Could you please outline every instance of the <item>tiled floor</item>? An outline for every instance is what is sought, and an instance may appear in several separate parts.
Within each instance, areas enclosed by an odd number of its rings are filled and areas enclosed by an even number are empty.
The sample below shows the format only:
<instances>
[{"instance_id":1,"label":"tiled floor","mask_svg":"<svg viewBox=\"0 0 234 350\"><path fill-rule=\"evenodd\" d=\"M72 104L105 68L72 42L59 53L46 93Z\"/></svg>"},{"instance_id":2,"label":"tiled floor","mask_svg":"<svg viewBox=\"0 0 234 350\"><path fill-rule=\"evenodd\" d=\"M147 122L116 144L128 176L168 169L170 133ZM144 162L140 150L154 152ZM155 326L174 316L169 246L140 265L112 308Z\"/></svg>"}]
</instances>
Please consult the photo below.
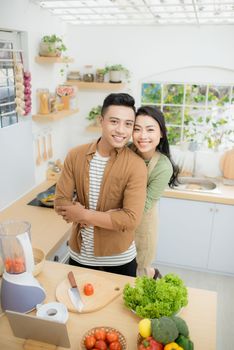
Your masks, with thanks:
<instances>
[{"instance_id":1,"label":"tiled floor","mask_svg":"<svg viewBox=\"0 0 234 350\"><path fill-rule=\"evenodd\" d=\"M217 346L216 350L234 350L234 277L195 271L174 267L161 265L157 265L160 271L163 275L167 273L172 272L177 273L184 281L187 286L197 288L211 290L217 292L218 299L217 306Z\"/></svg>"}]
</instances>

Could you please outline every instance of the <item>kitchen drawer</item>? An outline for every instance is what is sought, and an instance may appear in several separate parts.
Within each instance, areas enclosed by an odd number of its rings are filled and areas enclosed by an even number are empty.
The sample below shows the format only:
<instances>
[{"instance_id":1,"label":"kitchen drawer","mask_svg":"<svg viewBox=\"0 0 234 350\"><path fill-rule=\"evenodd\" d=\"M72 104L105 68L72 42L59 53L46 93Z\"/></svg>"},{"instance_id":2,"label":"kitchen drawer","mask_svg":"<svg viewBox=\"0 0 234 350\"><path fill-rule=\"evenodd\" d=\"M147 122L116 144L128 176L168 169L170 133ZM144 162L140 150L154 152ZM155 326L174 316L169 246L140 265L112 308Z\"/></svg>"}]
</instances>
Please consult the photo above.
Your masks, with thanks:
<instances>
[{"instance_id":1,"label":"kitchen drawer","mask_svg":"<svg viewBox=\"0 0 234 350\"><path fill-rule=\"evenodd\" d=\"M61 245L52 255L47 258L47 260L60 262L61 263L66 263L68 261L69 255L68 239L66 239Z\"/></svg>"}]
</instances>

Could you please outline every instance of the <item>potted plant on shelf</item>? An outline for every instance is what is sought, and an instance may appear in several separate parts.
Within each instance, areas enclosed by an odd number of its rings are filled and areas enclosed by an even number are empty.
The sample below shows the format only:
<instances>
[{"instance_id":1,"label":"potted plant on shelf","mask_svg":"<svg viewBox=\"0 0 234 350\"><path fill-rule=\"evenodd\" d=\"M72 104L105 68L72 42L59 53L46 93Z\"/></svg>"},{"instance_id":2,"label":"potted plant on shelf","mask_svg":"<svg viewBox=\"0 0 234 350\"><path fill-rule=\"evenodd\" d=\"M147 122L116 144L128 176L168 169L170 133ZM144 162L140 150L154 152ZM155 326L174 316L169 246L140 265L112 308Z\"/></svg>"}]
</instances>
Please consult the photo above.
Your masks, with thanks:
<instances>
[{"instance_id":1,"label":"potted plant on shelf","mask_svg":"<svg viewBox=\"0 0 234 350\"><path fill-rule=\"evenodd\" d=\"M62 39L54 34L53 35L49 35L43 36L43 38L41 40L39 50L39 54L40 56L51 57L60 57L62 53L63 52L67 50L66 46L64 44Z\"/></svg>"},{"instance_id":2,"label":"potted plant on shelf","mask_svg":"<svg viewBox=\"0 0 234 350\"><path fill-rule=\"evenodd\" d=\"M96 127L100 126L100 121L99 119L101 115L101 112L102 106L100 105L97 106L92 108L89 113L87 117L87 119L91 122L91 126L95 126Z\"/></svg>"},{"instance_id":3,"label":"potted plant on shelf","mask_svg":"<svg viewBox=\"0 0 234 350\"><path fill-rule=\"evenodd\" d=\"M130 74L129 70L120 64L115 64L117 65L106 66L105 69L105 74L108 73L109 73L109 81L112 83L121 83L122 81L122 76L123 74L126 79L129 79L130 75Z\"/></svg>"}]
</instances>

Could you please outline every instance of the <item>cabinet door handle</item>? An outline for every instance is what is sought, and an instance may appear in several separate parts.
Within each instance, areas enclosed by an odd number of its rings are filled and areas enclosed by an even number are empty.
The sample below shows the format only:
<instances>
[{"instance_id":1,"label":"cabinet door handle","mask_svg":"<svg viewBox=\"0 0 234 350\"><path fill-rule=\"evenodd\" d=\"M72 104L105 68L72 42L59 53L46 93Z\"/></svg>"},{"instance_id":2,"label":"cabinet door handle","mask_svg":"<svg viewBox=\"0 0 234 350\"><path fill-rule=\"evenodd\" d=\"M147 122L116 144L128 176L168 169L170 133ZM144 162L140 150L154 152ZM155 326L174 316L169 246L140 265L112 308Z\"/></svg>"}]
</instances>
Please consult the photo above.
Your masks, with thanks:
<instances>
[{"instance_id":1,"label":"cabinet door handle","mask_svg":"<svg viewBox=\"0 0 234 350\"><path fill-rule=\"evenodd\" d=\"M211 211L209 212L213 212L213 208L208 209Z\"/></svg>"},{"instance_id":2,"label":"cabinet door handle","mask_svg":"<svg viewBox=\"0 0 234 350\"><path fill-rule=\"evenodd\" d=\"M215 212L219 212L219 209L217 208L216 207Z\"/></svg>"}]
</instances>

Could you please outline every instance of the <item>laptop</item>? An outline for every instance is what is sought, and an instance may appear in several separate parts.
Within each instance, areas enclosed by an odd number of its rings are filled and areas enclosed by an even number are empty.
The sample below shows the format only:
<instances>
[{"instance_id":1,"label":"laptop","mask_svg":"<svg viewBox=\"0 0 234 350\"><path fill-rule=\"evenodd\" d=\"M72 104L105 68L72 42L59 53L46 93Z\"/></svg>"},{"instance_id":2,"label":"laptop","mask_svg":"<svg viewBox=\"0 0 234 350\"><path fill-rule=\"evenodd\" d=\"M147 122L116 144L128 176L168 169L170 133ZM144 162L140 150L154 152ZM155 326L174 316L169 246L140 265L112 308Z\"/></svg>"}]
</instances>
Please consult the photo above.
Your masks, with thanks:
<instances>
[{"instance_id":1,"label":"laptop","mask_svg":"<svg viewBox=\"0 0 234 350\"><path fill-rule=\"evenodd\" d=\"M34 340L67 348L71 347L68 335L67 328L66 324L51 320L44 319L36 316L32 316L27 314L6 310L5 313L9 321L11 328L13 332L14 336L21 338L27 339Z\"/></svg>"}]
</instances>

